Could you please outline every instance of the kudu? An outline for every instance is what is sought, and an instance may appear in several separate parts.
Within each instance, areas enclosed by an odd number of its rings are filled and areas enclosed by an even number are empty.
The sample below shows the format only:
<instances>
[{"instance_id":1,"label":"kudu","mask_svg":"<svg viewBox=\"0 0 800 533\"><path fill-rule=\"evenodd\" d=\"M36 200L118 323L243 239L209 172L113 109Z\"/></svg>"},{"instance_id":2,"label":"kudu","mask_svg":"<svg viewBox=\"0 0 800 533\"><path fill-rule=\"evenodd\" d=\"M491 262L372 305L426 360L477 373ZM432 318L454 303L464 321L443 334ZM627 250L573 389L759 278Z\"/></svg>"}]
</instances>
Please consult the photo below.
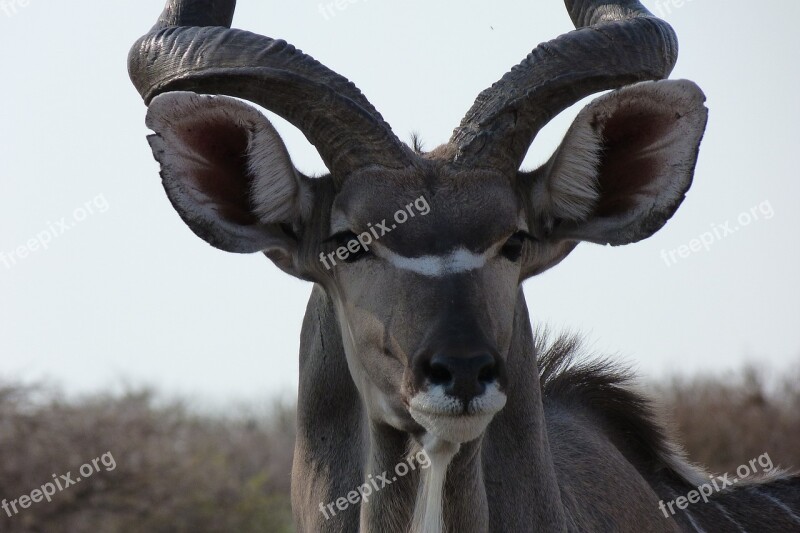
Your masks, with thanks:
<instances>
[{"instance_id":1,"label":"kudu","mask_svg":"<svg viewBox=\"0 0 800 533\"><path fill-rule=\"evenodd\" d=\"M168 197L189 228L213 246L234 253L264 252L282 271L315 284L302 328L297 438L292 481L292 503L299 532L327 532L730 531L800 531L798 479L783 475L715 493L710 500L666 516L659 507L710 479L675 452L644 399L626 389L626 378L601 364L570 364L575 346L563 338L548 348L534 338L520 282L557 264L581 241L622 246L651 236L674 214L690 186L707 118L703 92L690 81L666 81L679 50L673 30L634 0L565 0L576 30L540 46L478 98L447 144L427 153L401 143L376 110L353 84L287 43L231 28L234 0L170 0L154 28L134 45L129 57L130 76L149 108L146 123L156 133L149 137ZM519 170L538 131L558 113L586 96L613 88L581 111L550 161L531 173ZM258 110L230 96L257 103L298 127L319 152L331 174L312 179L297 171L276 131ZM391 212L422 199L431 210L390 233L373 231ZM423 449L431 463L393 480L384 475ZM380 478L373 494L339 506L355 489ZM381 238L353 252L346 247L368 231ZM327 269L320 258L346 259Z\"/></svg>"}]
</instances>

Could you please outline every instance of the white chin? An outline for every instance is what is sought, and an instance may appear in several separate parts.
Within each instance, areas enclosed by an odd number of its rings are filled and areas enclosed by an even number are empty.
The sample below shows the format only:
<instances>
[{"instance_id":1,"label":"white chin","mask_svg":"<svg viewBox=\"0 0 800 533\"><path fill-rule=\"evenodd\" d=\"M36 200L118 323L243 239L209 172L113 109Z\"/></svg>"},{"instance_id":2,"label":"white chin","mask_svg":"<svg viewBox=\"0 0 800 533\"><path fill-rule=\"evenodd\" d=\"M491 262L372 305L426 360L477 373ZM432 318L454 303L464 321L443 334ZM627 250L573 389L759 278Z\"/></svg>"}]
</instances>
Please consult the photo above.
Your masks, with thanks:
<instances>
[{"instance_id":1,"label":"white chin","mask_svg":"<svg viewBox=\"0 0 800 533\"><path fill-rule=\"evenodd\" d=\"M505 406L506 396L494 385L488 385L484 394L471 400L465 414L462 401L445 394L441 386L431 387L428 391L419 393L411 399L409 412L414 420L433 436L448 442L459 444L474 440L482 435L493 418Z\"/></svg>"},{"instance_id":2,"label":"white chin","mask_svg":"<svg viewBox=\"0 0 800 533\"><path fill-rule=\"evenodd\" d=\"M410 413L414 420L424 428L430 434L440 439L451 443L460 444L474 440L481 436L493 418L495 414L483 415L473 415L451 416L433 415L411 409Z\"/></svg>"}]
</instances>

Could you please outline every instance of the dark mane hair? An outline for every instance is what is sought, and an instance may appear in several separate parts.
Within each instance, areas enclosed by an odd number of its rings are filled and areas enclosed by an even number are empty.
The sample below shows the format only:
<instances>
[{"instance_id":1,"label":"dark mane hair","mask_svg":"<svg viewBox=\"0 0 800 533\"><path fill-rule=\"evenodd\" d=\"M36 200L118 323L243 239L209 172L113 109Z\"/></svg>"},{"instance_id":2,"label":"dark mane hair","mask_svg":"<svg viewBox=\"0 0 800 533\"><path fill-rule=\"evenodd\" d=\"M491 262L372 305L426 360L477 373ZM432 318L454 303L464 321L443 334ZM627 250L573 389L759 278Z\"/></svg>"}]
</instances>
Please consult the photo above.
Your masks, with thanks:
<instances>
[{"instance_id":1,"label":"dark mane hair","mask_svg":"<svg viewBox=\"0 0 800 533\"><path fill-rule=\"evenodd\" d=\"M601 421L608 437L627 459L631 461L644 476L649 476L667 469L679 477L686 478L686 471L692 470L677 446L672 443L664 426L660 423L652 401L634 389L634 378L631 370L604 358L586 357L580 337L563 333L550 343L548 332L544 331L536 334L535 348L537 355L544 405L557 404L590 412Z\"/></svg>"},{"instance_id":2,"label":"dark mane hair","mask_svg":"<svg viewBox=\"0 0 800 533\"><path fill-rule=\"evenodd\" d=\"M421 155L425 153L424 144L421 137L419 133L415 132L411 132L411 141L412 145L411 146L414 152Z\"/></svg>"}]
</instances>

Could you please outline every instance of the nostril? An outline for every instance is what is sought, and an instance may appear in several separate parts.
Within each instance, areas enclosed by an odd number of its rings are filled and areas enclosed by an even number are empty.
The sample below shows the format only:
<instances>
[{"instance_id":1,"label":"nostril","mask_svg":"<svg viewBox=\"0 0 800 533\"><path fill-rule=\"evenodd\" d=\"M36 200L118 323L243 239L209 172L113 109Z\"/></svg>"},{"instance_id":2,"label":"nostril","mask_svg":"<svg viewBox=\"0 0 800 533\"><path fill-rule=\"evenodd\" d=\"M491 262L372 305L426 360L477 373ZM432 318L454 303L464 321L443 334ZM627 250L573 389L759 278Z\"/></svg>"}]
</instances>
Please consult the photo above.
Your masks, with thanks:
<instances>
[{"instance_id":1,"label":"nostril","mask_svg":"<svg viewBox=\"0 0 800 533\"><path fill-rule=\"evenodd\" d=\"M443 353L437 353L428 361L420 361L420 372L419 377L423 380L421 384L425 383L430 386L440 386L448 396L458 397L462 399L465 405L473 398L483 394L489 385L498 381L500 372L500 362L490 354L486 353L478 355L447 355Z\"/></svg>"},{"instance_id":2,"label":"nostril","mask_svg":"<svg viewBox=\"0 0 800 533\"><path fill-rule=\"evenodd\" d=\"M479 382L487 384L495 381L497 378L494 361L493 360L482 367L479 372L478 377Z\"/></svg>"},{"instance_id":3,"label":"nostril","mask_svg":"<svg viewBox=\"0 0 800 533\"><path fill-rule=\"evenodd\" d=\"M431 384L436 385L443 385L451 382L453 378L452 374L445 364L437 362L431 362L428 366L427 376Z\"/></svg>"}]
</instances>

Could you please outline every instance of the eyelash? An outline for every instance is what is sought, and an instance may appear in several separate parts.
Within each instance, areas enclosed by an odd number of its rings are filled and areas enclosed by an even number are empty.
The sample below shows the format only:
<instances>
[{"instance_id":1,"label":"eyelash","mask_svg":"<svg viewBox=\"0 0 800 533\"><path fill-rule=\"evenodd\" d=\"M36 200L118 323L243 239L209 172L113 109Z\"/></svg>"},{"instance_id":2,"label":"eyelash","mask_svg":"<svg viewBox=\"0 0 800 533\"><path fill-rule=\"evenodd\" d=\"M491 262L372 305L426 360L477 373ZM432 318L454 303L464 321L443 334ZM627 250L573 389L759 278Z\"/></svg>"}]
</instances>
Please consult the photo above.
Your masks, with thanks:
<instances>
[{"instance_id":1,"label":"eyelash","mask_svg":"<svg viewBox=\"0 0 800 533\"><path fill-rule=\"evenodd\" d=\"M350 231L343 231L333 235L324 241L326 243L333 243L337 249L341 247L348 248L348 244L353 241L358 242L358 250L354 253L348 250L348 255L344 261L347 263L353 263L371 255L371 252L365 249L358 240L356 234Z\"/></svg>"},{"instance_id":2,"label":"eyelash","mask_svg":"<svg viewBox=\"0 0 800 533\"><path fill-rule=\"evenodd\" d=\"M526 240L535 241L534 237L526 232L520 231L511 236L502 247L500 252L508 261L516 262L520 259L524 250L524 245Z\"/></svg>"}]
</instances>

